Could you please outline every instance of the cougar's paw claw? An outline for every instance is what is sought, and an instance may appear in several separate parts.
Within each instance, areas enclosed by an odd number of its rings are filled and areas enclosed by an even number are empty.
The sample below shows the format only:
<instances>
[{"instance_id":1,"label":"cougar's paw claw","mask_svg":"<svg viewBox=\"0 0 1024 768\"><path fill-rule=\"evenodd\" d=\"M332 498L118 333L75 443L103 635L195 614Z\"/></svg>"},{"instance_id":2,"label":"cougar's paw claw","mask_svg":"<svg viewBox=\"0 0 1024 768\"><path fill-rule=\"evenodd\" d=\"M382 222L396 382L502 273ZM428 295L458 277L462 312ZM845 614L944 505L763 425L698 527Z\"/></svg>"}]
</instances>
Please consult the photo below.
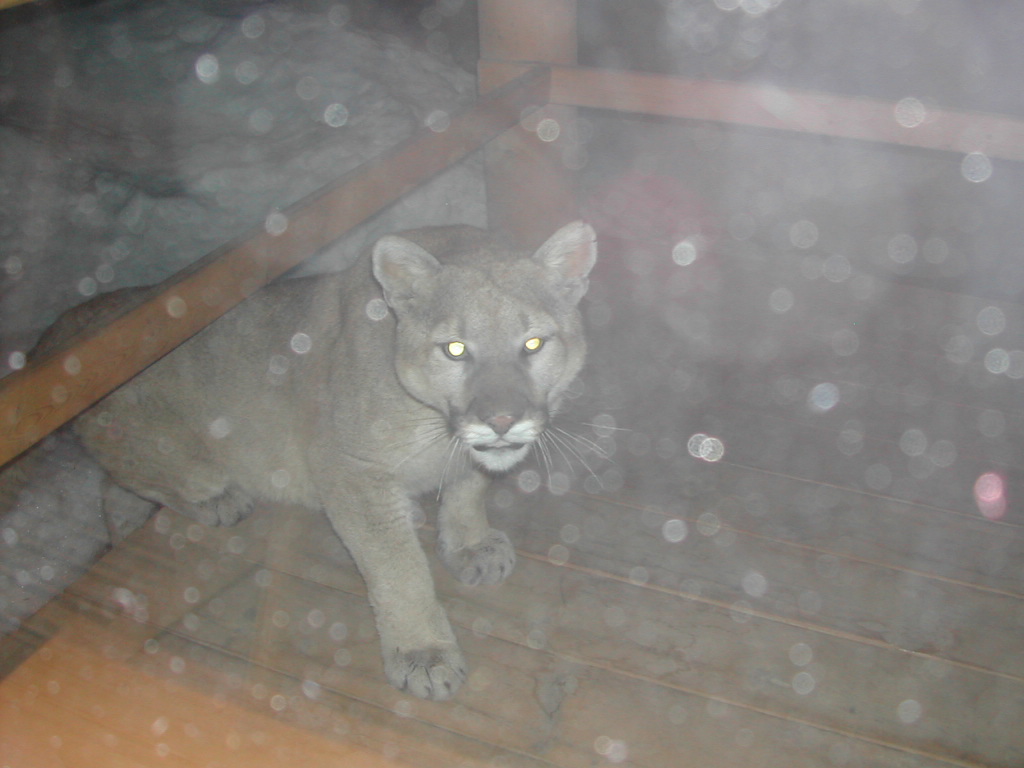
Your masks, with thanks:
<instances>
[{"instance_id":1,"label":"cougar's paw claw","mask_svg":"<svg viewBox=\"0 0 1024 768\"><path fill-rule=\"evenodd\" d=\"M385 670L389 682L395 687L423 699L446 700L453 696L466 678L468 673L467 665L458 647L453 645L447 647L422 649L403 651L396 649L390 653L386 653L384 658Z\"/></svg>"},{"instance_id":2,"label":"cougar's paw claw","mask_svg":"<svg viewBox=\"0 0 1024 768\"><path fill-rule=\"evenodd\" d=\"M509 576L514 568L516 557L514 548L506 535L500 531L491 529L487 536L477 545L449 551L442 546L439 551L442 559L447 567L461 582L471 585L492 585L501 583Z\"/></svg>"}]
</instances>

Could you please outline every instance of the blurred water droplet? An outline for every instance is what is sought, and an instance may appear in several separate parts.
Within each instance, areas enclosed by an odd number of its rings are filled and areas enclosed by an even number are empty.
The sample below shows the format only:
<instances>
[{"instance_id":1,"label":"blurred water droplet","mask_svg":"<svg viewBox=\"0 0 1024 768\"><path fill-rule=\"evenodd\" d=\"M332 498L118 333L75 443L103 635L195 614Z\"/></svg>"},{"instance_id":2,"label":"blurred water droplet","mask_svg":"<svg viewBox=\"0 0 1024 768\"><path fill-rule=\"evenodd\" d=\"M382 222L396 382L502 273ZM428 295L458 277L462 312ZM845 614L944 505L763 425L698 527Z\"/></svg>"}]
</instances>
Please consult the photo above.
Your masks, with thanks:
<instances>
[{"instance_id":1,"label":"blurred water droplet","mask_svg":"<svg viewBox=\"0 0 1024 768\"><path fill-rule=\"evenodd\" d=\"M922 714L922 708L919 702L913 699L907 699L899 704L897 708L897 714L900 721L906 724L910 724L919 720Z\"/></svg>"},{"instance_id":2,"label":"blurred water droplet","mask_svg":"<svg viewBox=\"0 0 1024 768\"><path fill-rule=\"evenodd\" d=\"M809 672L803 671L795 674L792 680L792 689L799 695L808 695L815 689L816 682L813 676Z\"/></svg>"},{"instance_id":3,"label":"blurred water droplet","mask_svg":"<svg viewBox=\"0 0 1024 768\"><path fill-rule=\"evenodd\" d=\"M1001 374L1007 372L1010 367L1010 358L1009 354L1006 350L999 348L993 348L987 352L984 358L984 366L990 373L997 374Z\"/></svg>"},{"instance_id":4,"label":"blurred water droplet","mask_svg":"<svg viewBox=\"0 0 1024 768\"><path fill-rule=\"evenodd\" d=\"M217 57L212 54L203 54L196 60L195 67L195 71L198 78L203 83L208 85L216 83L219 79L220 67Z\"/></svg>"},{"instance_id":5,"label":"blurred water droplet","mask_svg":"<svg viewBox=\"0 0 1024 768\"><path fill-rule=\"evenodd\" d=\"M290 341L290 348L297 354L306 354L312 349L312 342L311 338L308 334L301 332L294 334Z\"/></svg>"},{"instance_id":6,"label":"blurred water droplet","mask_svg":"<svg viewBox=\"0 0 1024 768\"><path fill-rule=\"evenodd\" d=\"M852 268L848 259L844 256L840 254L833 254L826 258L822 266L822 273L826 280L835 283L842 282L849 278L852 273Z\"/></svg>"},{"instance_id":7,"label":"blurred water droplet","mask_svg":"<svg viewBox=\"0 0 1024 768\"><path fill-rule=\"evenodd\" d=\"M289 360L284 355L272 355L267 366L270 373L279 376L285 374L289 367Z\"/></svg>"},{"instance_id":8,"label":"blurred water droplet","mask_svg":"<svg viewBox=\"0 0 1024 768\"><path fill-rule=\"evenodd\" d=\"M920 456L924 453L928 445L928 441L923 431L915 428L905 430L899 441L899 447L904 454L911 457Z\"/></svg>"},{"instance_id":9,"label":"blurred water droplet","mask_svg":"<svg viewBox=\"0 0 1024 768\"><path fill-rule=\"evenodd\" d=\"M552 118L544 118L537 124L536 133L539 139L545 142L553 142L558 138L561 129L559 123Z\"/></svg>"},{"instance_id":10,"label":"blurred water droplet","mask_svg":"<svg viewBox=\"0 0 1024 768\"><path fill-rule=\"evenodd\" d=\"M572 524L567 524L562 526L560 533L560 539L567 544L575 544L581 539L581 531L578 525Z\"/></svg>"},{"instance_id":11,"label":"blurred water droplet","mask_svg":"<svg viewBox=\"0 0 1024 768\"><path fill-rule=\"evenodd\" d=\"M830 410L837 405L840 399L840 395L838 387L834 384L830 383L820 383L811 390L808 396L808 406L813 410L819 412L825 412Z\"/></svg>"},{"instance_id":12,"label":"blurred water droplet","mask_svg":"<svg viewBox=\"0 0 1024 768\"><path fill-rule=\"evenodd\" d=\"M448 113L441 110L433 110L427 117L425 121L426 126L431 130L437 133L446 131L451 126L451 119Z\"/></svg>"},{"instance_id":13,"label":"blurred water droplet","mask_svg":"<svg viewBox=\"0 0 1024 768\"><path fill-rule=\"evenodd\" d=\"M748 601L744 600L739 600L729 606L730 619L738 624L744 624L749 622L752 617L752 607Z\"/></svg>"},{"instance_id":14,"label":"blurred water droplet","mask_svg":"<svg viewBox=\"0 0 1024 768\"><path fill-rule=\"evenodd\" d=\"M266 27L266 23L263 17L258 13L253 13L246 17L241 24L241 31L246 38L255 39L261 36L265 31Z\"/></svg>"},{"instance_id":15,"label":"blurred water droplet","mask_svg":"<svg viewBox=\"0 0 1024 768\"><path fill-rule=\"evenodd\" d=\"M609 762L615 764L624 762L628 756L628 748L625 742L621 740L602 735L595 739L594 744L594 749L597 754L601 755Z\"/></svg>"},{"instance_id":16,"label":"blurred water droplet","mask_svg":"<svg viewBox=\"0 0 1024 768\"><path fill-rule=\"evenodd\" d=\"M187 304L181 297L173 296L166 303L165 307L168 315L173 318L178 319L184 317L187 312Z\"/></svg>"},{"instance_id":17,"label":"blurred water droplet","mask_svg":"<svg viewBox=\"0 0 1024 768\"><path fill-rule=\"evenodd\" d=\"M1024 351L1015 350L1008 353L1009 365L1005 373L1010 379L1019 379L1024 378Z\"/></svg>"},{"instance_id":18,"label":"blurred water droplet","mask_svg":"<svg viewBox=\"0 0 1024 768\"><path fill-rule=\"evenodd\" d=\"M794 297L792 293L789 289L782 287L773 291L769 298L769 304L772 311L781 314L790 310L794 304Z\"/></svg>"},{"instance_id":19,"label":"blurred water droplet","mask_svg":"<svg viewBox=\"0 0 1024 768\"><path fill-rule=\"evenodd\" d=\"M984 154L980 152L973 152L966 155L961 164L961 172L965 179L974 183L980 183L989 179L993 172L993 166L989 158Z\"/></svg>"},{"instance_id":20,"label":"blurred water droplet","mask_svg":"<svg viewBox=\"0 0 1024 768\"><path fill-rule=\"evenodd\" d=\"M686 538L688 531L687 525L684 520L674 519L670 519L665 522L662 527L662 534L666 541L673 543L678 543L682 541Z\"/></svg>"},{"instance_id":21,"label":"blurred water droplet","mask_svg":"<svg viewBox=\"0 0 1024 768\"><path fill-rule=\"evenodd\" d=\"M691 456L710 462L718 462L724 455L724 444L717 438L706 435L702 433L696 433L688 440L687 449Z\"/></svg>"},{"instance_id":22,"label":"blurred water droplet","mask_svg":"<svg viewBox=\"0 0 1024 768\"><path fill-rule=\"evenodd\" d=\"M269 108L260 107L251 112L248 117L247 123L250 129L254 134L261 135L270 132L274 125L275 119L274 114Z\"/></svg>"},{"instance_id":23,"label":"blurred water droplet","mask_svg":"<svg viewBox=\"0 0 1024 768\"><path fill-rule=\"evenodd\" d=\"M903 127L908 128L913 128L918 126L926 120L927 116L927 111L924 105L919 99L912 97L905 97L898 102L894 109L894 115L897 123Z\"/></svg>"},{"instance_id":24,"label":"blurred water droplet","mask_svg":"<svg viewBox=\"0 0 1024 768\"><path fill-rule=\"evenodd\" d=\"M89 297L93 296L98 291L98 285L96 280L90 276L80 279L77 285L77 290L82 296Z\"/></svg>"},{"instance_id":25,"label":"blurred water droplet","mask_svg":"<svg viewBox=\"0 0 1024 768\"><path fill-rule=\"evenodd\" d=\"M1007 500L1005 490L1005 483L1002 477L993 471L981 475L975 483L973 490L975 501L980 513L989 520L1000 520L1005 514L1007 506Z\"/></svg>"},{"instance_id":26,"label":"blurred water droplet","mask_svg":"<svg viewBox=\"0 0 1024 768\"><path fill-rule=\"evenodd\" d=\"M278 211L275 211L268 215L264 224L265 231L269 234L276 236L284 233L288 226L288 219L286 215Z\"/></svg>"},{"instance_id":27,"label":"blurred water droplet","mask_svg":"<svg viewBox=\"0 0 1024 768\"><path fill-rule=\"evenodd\" d=\"M1005 316L1002 310L995 306L988 306L979 312L977 318L977 324L980 331L984 334L990 336L994 336L1000 334L1006 327L1006 321Z\"/></svg>"},{"instance_id":28,"label":"blurred water droplet","mask_svg":"<svg viewBox=\"0 0 1024 768\"><path fill-rule=\"evenodd\" d=\"M937 441L929 447L928 454L929 458L936 466L944 468L951 466L956 461L957 453L954 443L950 440L942 439Z\"/></svg>"},{"instance_id":29,"label":"blurred water droplet","mask_svg":"<svg viewBox=\"0 0 1024 768\"><path fill-rule=\"evenodd\" d=\"M547 486L548 492L555 496L560 496L566 494L571 488L571 478L566 472L554 471L549 474Z\"/></svg>"},{"instance_id":30,"label":"blurred water droplet","mask_svg":"<svg viewBox=\"0 0 1024 768\"><path fill-rule=\"evenodd\" d=\"M246 60L239 63L234 69L235 78L241 85L249 85L259 79L260 71L258 66L254 61Z\"/></svg>"},{"instance_id":31,"label":"blurred water droplet","mask_svg":"<svg viewBox=\"0 0 1024 768\"><path fill-rule=\"evenodd\" d=\"M539 473L532 469L528 469L519 473L517 480L517 484L520 490L526 493L533 493L541 486L541 478Z\"/></svg>"},{"instance_id":32,"label":"blurred water droplet","mask_svg":"<svg viewBox=\"0 0 1024 768\"><path fill-rule=\"evenodd\" d=\"M325 107L323 114L324 123L332 127L341 127L347 124L349 117L349 111L342 103L331 103Z\"/></svg>"},{"instance_id":33,"label":"blurred water droplet","mask_svg":"<svg viewBox=\"0 0 1024 768\"><path fill-rule=\"evenodd\" d=\"M646 567L640 566L635 566L629 570L629 581L635 585L640 586L647 584L649 580L649 573Z\"/></svg>"},{"instance_id":34,"label":"blurred water droplet","mask_svg":"<svg viewBox=\"0 0 1024 768\"><path fill-rule=\"evenodd\" d=\"M899 265L904 265L908 264L914 260L918 251L918 246L916 240L908 234L902 233L891 238L888 244L887 251L889 256L892 261Z\"/></svg>"},{"instance_id":35,"label":"blurred water droplet","mask_svg":"<svg viewBox=\"0 0 1024 768\"><path fill-rule=\"evenodd\" d=\"M863 447L864 435L863 426L857 420L850 420L845 423L840 433L838 440L838 446L840 451L845 455L849 456L856 455Z\"/></svg>"},{"instance_id":36,"label":"blurred water droplet","mask_svg":"<svg viewBox=\"0 0 1024 768\"><path fill-rule=\"evenodd\" d=\"M817 226L813 222L806 220L802 220L795 223L791 226L789 235L791 243L797 248L804 250L811 248L817 243L819 236L819 231Z\"/></svg>"},{"instance_id":37,"label":"blurred water droplet","mask_svg":"<svg viewBox=\"0 0 1024 768\"><path fill-rule=\"evenodd\" d=\"M799 667L807 666L813 660L813 652L811 648L807 643L799 642L792 645L789 650L789 657L792 664Z\"/></svg>"},{"instance_id":38,"label":"blurred water droplet","mask_svg":"<svg viewBox=\"0 0 1024 768\"><path fill-rule=\"evenodd\" d=\"M338 621L333 623L329 628L328 633L329 638L335 642L340 642L346 639L348 635L348 630L347 625L343 622Z\"/></svg>"},{"instance_id":39,"label":"blurred water droplet","mask_svg":"<svg viewBox=\"0 0 1024 768\"><path fill-rule=\"evenodd\" d=\"M680 266L688 266L692 264L697 260L698 254L697 245L690 239L685 239L675 244L671 253L671 257L674 263Z\"/></svg>"},{"instance_id":40,"label":"blurred water droplet","mask_svg":"<svg viewBox=\"0 0 1024 768\"><path fill-rule=\"evenodd\" d=\"M697 520L697 529L699 533L705 536L713 536L718 533L721 528L721 520L717 514L709 511L701 514Z\"/></svg>"},{"instance_id":41,"label":"blurred water droplet","mask_svg":"<svg viewBox=\"0 0 1024 768\"><path fill-rule=\"evenodd\" d=\"M748 571L742 579L741 584L744 591L752 597L763 597L767 591L768 583L765 577L761 574L755 571Z\"/></svg>"},{"instance_id":42,"label":"blurred water droplet","mask_svg":"<svg viewBox=\"0 0 1024 768\"><path fill-rule=\"evenodd\" d=\"M170 726L170 720L165 716L160 716L150 725L150 730L153 735L158 737L166 733Z\"/></svg>"},{"instance_id":43,"label":"blurred water droplet","mask_svg":"<svg viewBox=\"0 0 1024 768\"><path fill-rule=\"evenodd\" d=\"M560 566L565 565L569 560L570 556L570 552L568 548L561 544L555 544L550 547L548 551L548 559L553 565Z\"/></svg>"}]
</instances>

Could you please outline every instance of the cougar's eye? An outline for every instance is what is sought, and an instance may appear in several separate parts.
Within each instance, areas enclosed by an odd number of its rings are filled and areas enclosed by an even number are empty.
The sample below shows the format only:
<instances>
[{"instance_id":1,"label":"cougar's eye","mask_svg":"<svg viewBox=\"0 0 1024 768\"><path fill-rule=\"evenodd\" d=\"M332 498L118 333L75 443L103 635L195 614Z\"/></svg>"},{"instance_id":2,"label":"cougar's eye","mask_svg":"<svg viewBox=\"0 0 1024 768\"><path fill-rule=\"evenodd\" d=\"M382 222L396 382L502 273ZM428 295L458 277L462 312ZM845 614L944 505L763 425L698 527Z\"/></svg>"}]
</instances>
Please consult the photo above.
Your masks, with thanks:
<instances>
[{"instance_id":1,"label":"cougar's eye","mask_svg":"<svg viewBox=\"0 0 1024 768\"><path fill-rule=\"evenodd\" d=\"M455 360L464 358L466 355L466 345L460 341L451 341L442 345L442 347L445 353L449 358Z\"/></svg>"},{"instance_id":2,"label":"cougar's eye","mask_svg":"<svg viewBox=\"0 0 1024 768\"><path fill-rule=\"evenodd\" d=\"M527 340L524 344L524 350L528 353L533 353L539 351L542 347L544 343L543 339L538 337L534 337Z\"/></svg>"}]
</instances>

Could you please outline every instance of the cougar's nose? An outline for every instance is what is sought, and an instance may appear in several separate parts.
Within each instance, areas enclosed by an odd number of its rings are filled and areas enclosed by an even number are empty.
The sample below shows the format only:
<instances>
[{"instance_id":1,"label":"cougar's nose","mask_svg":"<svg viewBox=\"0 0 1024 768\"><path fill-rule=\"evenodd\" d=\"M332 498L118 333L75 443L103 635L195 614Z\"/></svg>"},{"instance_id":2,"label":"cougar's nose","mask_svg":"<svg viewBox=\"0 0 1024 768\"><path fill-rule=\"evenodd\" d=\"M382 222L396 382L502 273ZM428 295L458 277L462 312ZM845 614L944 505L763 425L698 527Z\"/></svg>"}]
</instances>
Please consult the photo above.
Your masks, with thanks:
<instances>
[{"instance_id":1,"label":"cougar's nose","mask_svg":"<svg viewBox=\"0 0 1024 768\"><path fill-rule=\"evenodd\" d=\"M486 423L493 429L496 434L503 435L508 431L515 421L515 417L507 414L503 414L493 416L487 419Z\"/></svg>"}]
</instances>

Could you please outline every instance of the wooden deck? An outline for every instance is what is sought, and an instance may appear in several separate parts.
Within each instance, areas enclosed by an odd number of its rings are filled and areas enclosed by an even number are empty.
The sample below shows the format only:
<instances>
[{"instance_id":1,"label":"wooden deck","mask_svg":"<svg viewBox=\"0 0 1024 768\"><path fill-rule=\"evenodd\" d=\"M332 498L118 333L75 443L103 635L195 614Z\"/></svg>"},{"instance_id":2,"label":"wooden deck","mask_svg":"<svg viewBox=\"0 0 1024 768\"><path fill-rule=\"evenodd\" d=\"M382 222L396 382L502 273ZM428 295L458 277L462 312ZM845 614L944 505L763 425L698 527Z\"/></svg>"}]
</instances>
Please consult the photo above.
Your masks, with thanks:
<instances>
[{"instance_id":1,"label":"wooden deck","mask_svg":"<svg viewBox=\"0 0 1024 768\"><path fill-rule=\"evenodd\" d=\"M44 766L526 766L683 768L873 766L932 768L1024 765L1024 516L1014 504L1022 416L1018 379L986 371L976 317L993 305L1017 339L1024 319L1021 307L892 282L880 283L871 301L842 284L821 280L795 314L750 311L747 322L773 328L800 355L754 364L694 353L678 341L672 281L655 272L627 281L614 256L602 262L592 293L592 371L568 425L615 455L585 457L593 475L577 465L571 489L545 490L510 477L493 492L493 519L518 545L520 563L507 584L492 588L464 588L439 567L434 574L473 671L452 703L416 701L385 684L363 583L323 516L295 509L263 510L235 529L208 529L163 511L0 646L8 675L0 685L0 764ZM975 497L975 481L989 472L1002 478L1011 503L1001 512ZM978 350L965 360L935 331L941 325L976 334ZM720 439L726 452L717 462L694 457L686 445L698 432ZM711 324L723 343L743 340L743 324ZM633 301L637 281L646 281L647 302Z\"/></svg>"}]
</instances>

